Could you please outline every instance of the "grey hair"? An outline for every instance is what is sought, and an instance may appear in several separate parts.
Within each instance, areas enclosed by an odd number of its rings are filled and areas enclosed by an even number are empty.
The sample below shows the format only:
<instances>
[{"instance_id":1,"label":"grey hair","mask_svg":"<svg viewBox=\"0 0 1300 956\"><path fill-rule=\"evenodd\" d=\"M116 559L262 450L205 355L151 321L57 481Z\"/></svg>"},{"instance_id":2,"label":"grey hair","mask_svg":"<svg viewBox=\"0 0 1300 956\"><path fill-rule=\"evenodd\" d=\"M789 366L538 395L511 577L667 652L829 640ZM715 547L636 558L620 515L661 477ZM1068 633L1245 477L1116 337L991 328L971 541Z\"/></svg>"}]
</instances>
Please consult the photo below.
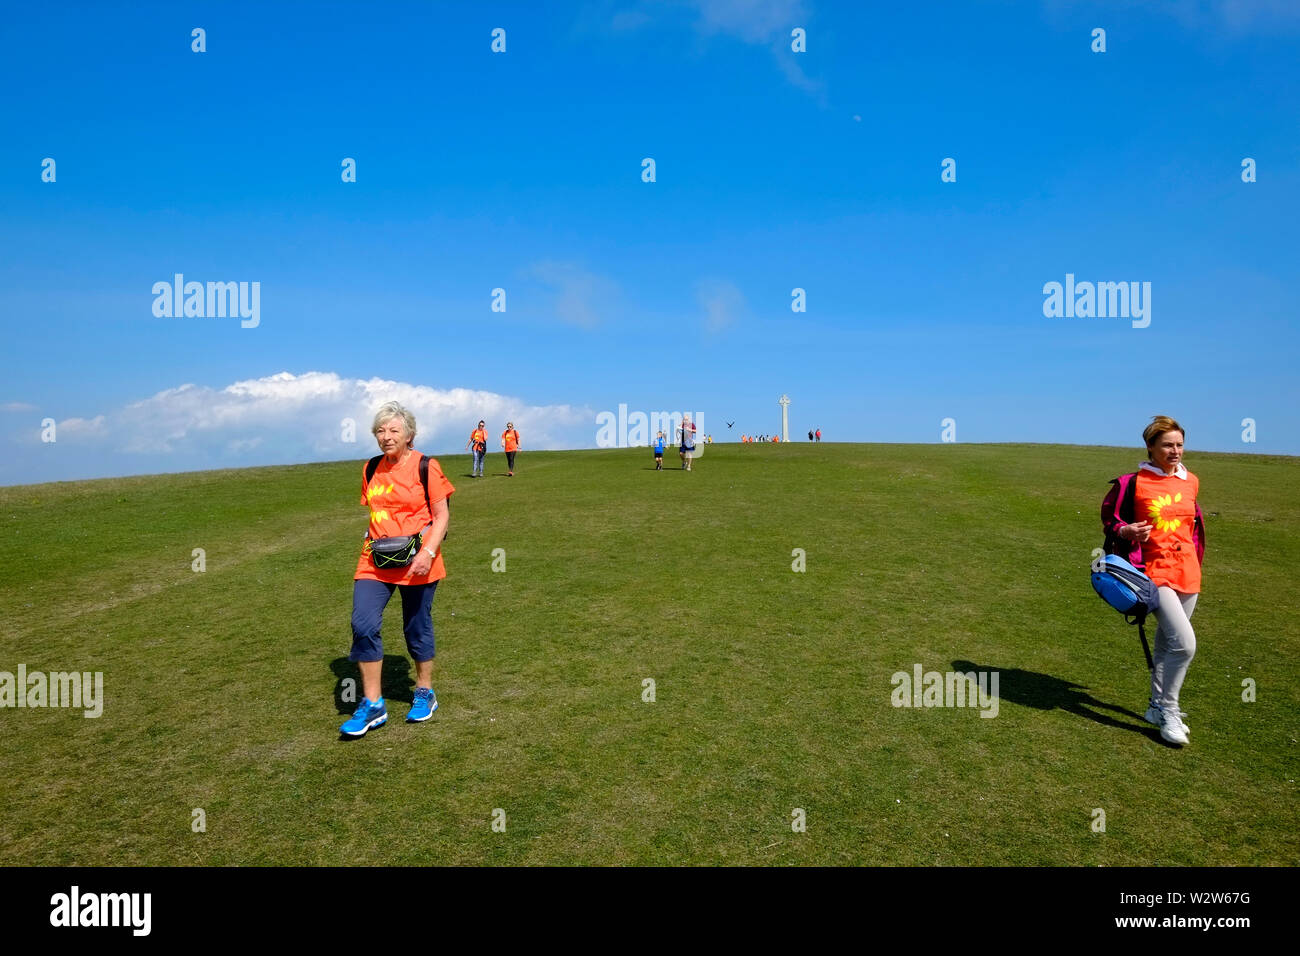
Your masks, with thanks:
<instances>
[{"instance_id":1,"label":"grey hair","mask_svg":"<svg viewBox=\"0 0 1300 956\"><path fill-rule=\"evenodd\" d=\"M382 425L396 418L402 419L408 446L412 444L416 434L416 421L412 413L398 402L390 401L383 404L376 412L372 426L372 434L377 434Z\"/></svg>"}]
</instances>

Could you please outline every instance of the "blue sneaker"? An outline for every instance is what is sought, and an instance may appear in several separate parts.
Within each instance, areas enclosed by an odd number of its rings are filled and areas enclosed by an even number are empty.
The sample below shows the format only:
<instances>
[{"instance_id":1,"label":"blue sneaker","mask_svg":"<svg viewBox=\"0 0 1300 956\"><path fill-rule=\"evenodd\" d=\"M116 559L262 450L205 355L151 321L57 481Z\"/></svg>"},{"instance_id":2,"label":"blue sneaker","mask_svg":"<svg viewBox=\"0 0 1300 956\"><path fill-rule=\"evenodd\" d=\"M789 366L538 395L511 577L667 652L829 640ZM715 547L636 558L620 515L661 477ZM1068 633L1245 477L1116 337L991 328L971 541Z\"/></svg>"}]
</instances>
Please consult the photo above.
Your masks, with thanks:
<instances>
[{"instance_id":1,"label":"blue sneaker","mask_svg":"<svg viewBox=\"0 0 1300 956\"><path fill-rule=\"evenodd\" d=\"M407 717L407 722L421 722L429 719L439 706L436 697L431 689L423 688L416 688L414 695L414 700L410 711Z\"/></svg>"},{"instance_id":2,"label":"blue sneaker","mask_svg":"<svg viewBox=\"0 0 1300 956\"><path fill-rule=\"evenodd\" d=\"M353 717L340 726L340 731L344 736L359 737L365 735L368 730L386 723L388 716L383 698L373 702L364 696Z\"/></svg>"}]
</instances>

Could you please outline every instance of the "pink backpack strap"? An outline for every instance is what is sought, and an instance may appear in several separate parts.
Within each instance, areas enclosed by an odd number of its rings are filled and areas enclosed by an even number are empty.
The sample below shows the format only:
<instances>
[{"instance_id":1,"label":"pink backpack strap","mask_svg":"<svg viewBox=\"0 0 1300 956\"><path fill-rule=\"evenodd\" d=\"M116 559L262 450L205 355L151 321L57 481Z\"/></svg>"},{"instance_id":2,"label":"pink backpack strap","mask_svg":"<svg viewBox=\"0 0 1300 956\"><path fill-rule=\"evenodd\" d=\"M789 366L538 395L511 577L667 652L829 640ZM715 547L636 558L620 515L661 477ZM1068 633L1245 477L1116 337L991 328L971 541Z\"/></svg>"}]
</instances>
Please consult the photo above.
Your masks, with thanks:
<instances>
[{"instance_id":1,"label":"pink backpack strap","mask_svg":"<svg viewBox=\"0 0 1300 956\"><path fill-rule=\"evenodd\" d=\"M1135 515L1136 472L1118 476L1111 481L1112 488L1103 502L1101 515L1105 537L1104 548L1107 552L1121 555L1139 570L1144 568L1141 547L1119 537L1118 530L1121 525L1133 523Z\"/></svg>"}]
</instances>

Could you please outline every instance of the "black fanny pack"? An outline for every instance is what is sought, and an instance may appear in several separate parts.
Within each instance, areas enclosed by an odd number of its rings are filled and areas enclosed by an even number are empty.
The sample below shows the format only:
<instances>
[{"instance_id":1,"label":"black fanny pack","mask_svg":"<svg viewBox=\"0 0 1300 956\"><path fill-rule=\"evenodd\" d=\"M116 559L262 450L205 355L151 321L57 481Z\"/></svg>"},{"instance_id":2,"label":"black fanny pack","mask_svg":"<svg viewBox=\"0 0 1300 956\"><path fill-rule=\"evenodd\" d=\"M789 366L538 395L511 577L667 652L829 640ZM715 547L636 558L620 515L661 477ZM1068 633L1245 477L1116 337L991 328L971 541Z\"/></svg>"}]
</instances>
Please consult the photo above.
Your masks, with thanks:
<instances>
[{"instance_id":1,"label":"black fanny pack","mask_svg":"<svg viewBox=\"0 0 1300 956\"><path fill-rule=\"evenodd\" d=\"M388 537L370 541L369 545L372 561L376 568L385 569L405 567L411 563L421 548L422 539L420 534L410 536Z\"/></svg>"}]
</instances>

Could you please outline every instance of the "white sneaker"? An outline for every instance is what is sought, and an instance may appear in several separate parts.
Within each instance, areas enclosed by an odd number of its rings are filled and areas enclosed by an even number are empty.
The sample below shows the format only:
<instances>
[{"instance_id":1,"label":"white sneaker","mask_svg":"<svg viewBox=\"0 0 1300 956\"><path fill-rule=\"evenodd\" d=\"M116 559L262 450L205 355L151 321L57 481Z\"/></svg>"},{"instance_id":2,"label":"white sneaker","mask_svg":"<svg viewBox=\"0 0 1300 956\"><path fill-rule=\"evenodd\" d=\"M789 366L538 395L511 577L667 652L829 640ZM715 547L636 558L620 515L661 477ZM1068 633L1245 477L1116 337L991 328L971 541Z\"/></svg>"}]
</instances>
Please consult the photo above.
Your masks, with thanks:
<instances>
[{"instance_id":1,"label":"white sneaker","mask_svg":"<svg viewBox=\"0 0 1300 956\"><path fill-rule=\"evenodd\" d=\"M1189 743L1189 738L1176 711L1162 711L1162 718L1160 733L1163 740L1175 745L1182 746Z\"/></svg>"},{"instance_id":2,"label":"white sneaker","mask_svg":"<svg viewBox=\"0 0 1300 956\"><path fill-rule=\"evenodd\" d=\"M1157 707L1154 703L1149 702L1149 706L1144 715L1144 720L1151 724L1158 726L1162 725L1163 720L1161 708ZM1185 723L1186 714L1178 709L1177 714L1182 731L1186 735L1190 735L1190 727Z\"/></svg>"}]
</instances>

